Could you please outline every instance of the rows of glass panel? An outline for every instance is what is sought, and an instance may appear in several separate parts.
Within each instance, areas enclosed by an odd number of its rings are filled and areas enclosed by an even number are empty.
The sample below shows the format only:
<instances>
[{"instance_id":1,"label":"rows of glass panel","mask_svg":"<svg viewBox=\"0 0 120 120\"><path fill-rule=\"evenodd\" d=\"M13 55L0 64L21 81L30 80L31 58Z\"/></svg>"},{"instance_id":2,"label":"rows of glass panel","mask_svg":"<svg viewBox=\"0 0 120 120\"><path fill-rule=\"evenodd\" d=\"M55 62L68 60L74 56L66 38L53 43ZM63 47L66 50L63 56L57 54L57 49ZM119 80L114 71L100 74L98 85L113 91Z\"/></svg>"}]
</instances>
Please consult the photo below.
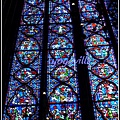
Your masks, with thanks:
<instances>
[{"instance_id":1,"label":"rows of glass panel","mask_svg":"<svg viewBox=\"0 0 120 120\"><path fill-rule=\"evenodd\" d=\"M9 82L8 86L8 90L6 98L5 107L3 115L3 120L37 120L39 119L39 115L40 89L40 85L41 77L40 79L41 69L41 64L42 60L41 55L42 44L43 24L44 3L45 2L37 1L25 0L21 17L21 20L17 38L16 43L10 74Z\"/></svg>"},{"instance_id":2,"label":"rows of glass panel","mask_svg":"<svg viewBox=\"0 0 120 120\"><path fill-rule=\"evenodd\" d=\"M48 53L47 78L47 90L49 109L49 114L47 115L47 119L51 120L55 119L56 120L64 119L68 120L73 120L73 119L77 120L81 120L80 106L79 102L80 98L80 95L78 81L76 68L75 59L74 41L73 34L73 28L71 24L72 21L70 15L70 1L68 0L55 0L49 2L49 24L48 43Z\"/></svg>"},{"instance_id":3,"label":"rows of glass panel","mask_svg":"<svg viewBox=\"0 0 120 120\"><path fill-rule=\"evenodd\" d=\"M40 86L41 76L41 65L42 59L41 54L42 44L44 9L44 2L41 0L36 1L34 0L25 0L24 7L22 13L20 25L14 54L12 64L5 105L3 120L10 120L8 119L17 120L27 120L31 119L35 120L39 119ZM70 0L50 0L49 3L49 15L48 38L48 47L47 76L47 94L49 106L49 112L46 118L50 120L55 119L57 120L62 119L66 119L73 120L71 119L81 120L80 103L79 105L80 97L80 93L77 75L77 71L75 59L76 55L74 48L74 42L72 21L70 15ZM79 9L80 13L81 25L83 29L83 33L86 35L86 39L84 40L84 44L86 48L86 54L89 58L90 61L88 66L92 99L94 103L94 114L96 120L108 119L113 120L118 120L118 80L116 60L114 56L114 52L111 43L110 37L105 23L104 18L96 8L96 1L92 0L79 0Z\"/></svg>"},{"instance_id":4,"label":"rows of glass panel","mask_svg":"<svg viewBox=\"0 0 120 120\"><path fill-rule=\"evenodd\" d=\"M83 29L83 33L86 35L86 39L84 39L84 44L86 48L86 54L89 58L90 61L88 66L91 91L92 99L94 103L94 110L95 120L101 120L106 119L113 120L118 120L118 77L117 73L118 73L117 69L116 60L115 58L113 49L111 44L111 40L109 35L108 30L105 29L106 25L106 24L104 20L104 16L101 14L100 14L96 8L96 6L97 2L92 0L79 0L79 2L80 10L79 8L80 13L81 25Z\"/></svg>"}]
</instances>

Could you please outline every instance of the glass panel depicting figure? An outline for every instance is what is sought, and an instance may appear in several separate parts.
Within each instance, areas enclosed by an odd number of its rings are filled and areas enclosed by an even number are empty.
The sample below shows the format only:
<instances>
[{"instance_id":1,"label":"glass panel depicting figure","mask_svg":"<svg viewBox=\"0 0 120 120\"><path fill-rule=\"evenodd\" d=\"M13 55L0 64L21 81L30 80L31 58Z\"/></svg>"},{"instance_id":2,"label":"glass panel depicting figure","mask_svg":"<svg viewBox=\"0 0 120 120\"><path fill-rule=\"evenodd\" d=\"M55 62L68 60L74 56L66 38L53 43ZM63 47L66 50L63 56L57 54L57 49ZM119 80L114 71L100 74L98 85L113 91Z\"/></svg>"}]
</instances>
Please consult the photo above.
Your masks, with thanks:
<instances>
[{"instance_id":1,"label":"glass panel depicting figure","mask_svg":"<svg viewBox=\"0 0 120 120\"><path fill-rule=\"evenodd\" d=\"M94 103L94 110L95 120L105 120L103 119L110 120L118 120L118 74L116 61L114 53L111 42L111 39L108 32L104 18L104 16L99 12L98 11L96 7L97 2L94 0L79 0L79 8L81 23L82 29L83 27L83 32L86 36L86 39L84 39L84 44L86 48L86 54L88 57L90 62L89 62L88 66L91 91L92 99Z\"/></svg>"},{"instance_id":2,"label":"glass panel depicting figure","mask_svg":"<svg viewBox=\"0 0 120 120\"><path fill-rule=\"evenodd\" d=\"M48 75L47 76L47 92L49 108L49 114L48 114L46 119L51 120L55 119L58 120L68 119L71 120L75 119L76 120L81 120L80 103L80 93L76 67L75 60L76 54L74 48L73 28L72 24L71 23L72 21L70 15L70 1L68 0L53 0L49 1L49 25L48 44L48 52L47 71Z\"/></svg>"},{"instance_id":3,"label":"glass panel depicting figure","mask_svg":"<svg viewBox=\"0 0 120 120\"><path fill-rule=\"evenodd\" d=\"M42 60L41 53L42 46L43 24L44 2L40 0L37 1L33 0L25 0L23 9L21 19L20 25L17 38L16 43L12 64L9 81L8 88L8 90L6 98L5 107L3 115L3 120L38 120L39 118L39 112L40 92L41 72L41 64Z\"/></svg>"}]
</instances>

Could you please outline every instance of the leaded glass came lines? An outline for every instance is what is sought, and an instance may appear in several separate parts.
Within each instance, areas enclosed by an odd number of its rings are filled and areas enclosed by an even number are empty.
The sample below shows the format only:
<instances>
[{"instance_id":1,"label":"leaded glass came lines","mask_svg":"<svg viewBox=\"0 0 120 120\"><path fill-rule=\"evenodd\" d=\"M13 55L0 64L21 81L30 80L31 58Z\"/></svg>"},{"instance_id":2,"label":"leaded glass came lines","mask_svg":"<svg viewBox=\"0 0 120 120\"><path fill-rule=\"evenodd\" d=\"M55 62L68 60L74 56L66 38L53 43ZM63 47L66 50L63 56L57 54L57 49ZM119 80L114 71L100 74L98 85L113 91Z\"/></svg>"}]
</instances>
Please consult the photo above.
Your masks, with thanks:
<instances>
[{"instance_id":1,"label":"leaded glass came lines","mask_svg":"<svg viewBox=\"0 0 120 120\"><path fill-rule=\"evenodd\" d=\"M86 54L89 58L90 62L90 64L88 64L89 75L92 99L94 103L94 110L95 120L101 120L108 119L113 120L118 120L118 83L117 66L115 57L113 49L111 43L111 39L107 29L104 17L97 9L97 2L93 0L94 1L89 1L79 0L81 25L83 28L83 32L86 36L86 39L84 39L84 44L86 48Z\"/></svg>"},{"instance_id":2,"label":"leaded glass came lines","mask_svg":"<svg viewBox=\"0 0 120 120\"><path fill-rule=\"evenodd\" d=\"M4 116L3 120L18 120L16 119L23 120L38 120L39 118L39 112L40 90L40 86L41 78L40 80L41 72L41 62L42 60L41 55L42 43L43 27L43 23L44 17L43 19L44 9L44 2L40 1L41 0L37 1L26 0L24 4L23 10L22 12L21 21L18 33L13 61L11 70L8 90L6 98L5 108L3 116Z\"/></svg>"},{"instance_id":3,"label":"leaded glass came lines","mask_svg":"<svg viewBox=\"0 0 120 120\"><path fill-rule=\"evenodd\" d=\"M74 61L75 57L74 43L73 32L73 27L71 23L70 10L70 4L69 0L58 0L54 1L50 1L49 3L50 7L49 12L49 20L50 26L49 24L48 45L48 69L47 90L47 94L49 98L49 103L48 101L49 107L49 113L47 117L47 119L51 120L56 119L66 119L73 120L71 119L81 120L80 103L79 105L80 96L78 82L76 67L75 61ZM68 60L73 61L73 63L65 66L61 63L59 65L59 63L54 66L50 61L53 60L57 60L59 59Z\"/></svg>"}]
</instances>

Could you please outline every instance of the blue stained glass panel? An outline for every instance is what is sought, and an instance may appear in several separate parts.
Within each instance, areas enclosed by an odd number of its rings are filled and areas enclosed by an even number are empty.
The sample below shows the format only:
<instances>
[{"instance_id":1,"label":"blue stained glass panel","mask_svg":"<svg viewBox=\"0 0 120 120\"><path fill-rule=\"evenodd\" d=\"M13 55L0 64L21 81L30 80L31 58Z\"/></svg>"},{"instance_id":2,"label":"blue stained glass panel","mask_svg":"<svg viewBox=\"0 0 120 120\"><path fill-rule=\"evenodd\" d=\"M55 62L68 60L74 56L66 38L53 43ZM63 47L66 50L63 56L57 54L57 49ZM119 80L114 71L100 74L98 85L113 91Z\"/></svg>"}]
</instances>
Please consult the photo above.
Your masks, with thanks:
<instances>
[{"instance_id":1,"label":"blue stained glass panel","mask_svg":"<svg viewBox=\"0 0 120 120\"><path fill-rule=\"evenodd\" d=\"M49 98L49 102L50 104L54 103L58 103L71 102L76 102L78 98L77 97L76 93L68 86L64 85L60 85L56 87L56 88L51 94Z\"/></svg>"},{"instance_id":2,"label":"blue stained glass panel","mask_svg":"<svg viewBox=\"0 0 120 120\"><path fill-rule=\"evenodd\" d=\"M24 3L24 8L22 12L21 21L21 25L29 24L27 25L34 24L32 25L39 24L43 24L43 20L44 8L44 2L41 1L40 4L36 5L27 4L29 3L27 2ZM33 2L32 0L31 2Z\"/></svg>"},{"instance_id":3,"label":"blue stained glass panel","mask_svg":"<svg viewBox=\"0 0 120 120\"><path fill-rule=\"evenodd\" d=\"M86 36L86 39L84 39L84 44L86 48L86 54L88 57L90 62L89 62L88 66L91 91L92 99L94 103L94 111L95 119L97 120L101 120L108 119L113 120L111 119L117 120L118 118L118 87L117 89L118 83L117 66L115 57L113 49L111 43L110 35L109 35L103 15L100 14L98 10L97 12L96 6L96 2L94 1L87 1L79 0L80 16L81 21L81 25L83 28L83 32ZM94 14L90 15L92 14L90 13L96 13Z\"/></svg>"},{"instance_id":4,"label":"blue stained glass panel","mask_svg":"<svg viewBox=\"0 0 120 120\"><path fill-rule=\"evenodd\" d=\"M68 79L72 77L74 74L74 70L71 69L64 66L59 66L57 69L53 70L51 76L52 76L56 79L62 81L68 81Z\"/></svg>"},{"instance_id":5,"label":"blue stained glass panel","mask_svg":"<svg viewBox=\"0 0 120 120\"><path fill-rule=\"evenodd\" d=\"M58 2L54 3L56 1L51 2L50 0L49 5L50 6L49 9L50 18L49 21L51 23L62 23L71 22L70 11L70 5L69 1L66 1L62 2L62 0L59 4Z\"/></svg>"},{"instance_id":6,"label":"blue stained glass panel","mask_svg":"<svg viewBox=\"0 0 120 120\"><path fill-rule=\"evenodd\" d=\"M27 36L33 36L41 32L41 29L35 26L21 26L22 32L24 34Z\"/></svg>"},{"instance_id":7,"label":"blue stained glass panel","mask_svg":"<svg viewBox=\"0 0 120 120\"><path fill-rule=\"evenodd\" d=\"M42 59L41 55L43 30L44 2L41 0L25 0L24 7L22 12L21 21L18 33L18 37L16 43L15 51L10 74L10 79L8 88L8 92L6 97L5 108L3 116L3 120L15 119L24 120L30 120L28 119L39 120L39 108L38 104L40 100L41 63ZM72 28L71 22L72 22L70 14L70 4L69 0L49 0L49 21L48 48L47 75L47 95L49 99L49 113L47 116L49 120L56 119L65 119L73 120L74 118L77 120L81 120L81 114L79 100L80 102L80 93L77 75L76 63L75 59L76 57L76 53L74 49L73 26ZM95 0L79 0L79 5L81 24L83 27L83 31L87 38L83 41L86 48L86 54L90 60L90 64L88 65L89 75L91 87L91 91L92 99L94 103L95 119L98 120L108 119L113 120L111 119L118 120L118 78L116 61L109 34L105 29L106 25L104 17L100 15L96 8L96 4ZM114 33L117 39L117 30L112 18L117 18L117 14L111 18L111 13L110 11L109 16ZM112 12L114 8L111 3L108 7L109 0L105 0L106 9L107 7ZM101 17L101 20L98 19Z\"/></svg>"},{"instance_id":8,"label":"blue stained glass panel","mask_svg":"<svg viewBox=\"0 0 120 120\"><path fill-rule=\"evenodd\" d=\"M18 120L16 119L23 120L28 120L32 119L36 120L39 119L39 109L40 96L41 68L42 57L41 56L42 42L43 36L42 38L43 32L43 24L42 26L43 20L44 6L44 2L40 1L34 1L29 0L25 1L22 13L20 26L19 29L17 38L16 43L15 50L13 58L8 87L8 91L6 97L5 107L3 115L3 120L11 119L12 120Z\"/></svg>"},{"instance_id":9,"label":"blue stained glass panel","mask_svg":"<svg viewBox=\"0 0 120 120\"><path fill-rule=\"evenodd\" d=\"M57 0L53 1L50 1L49 4L50 5L49 12L49 20L50 26L49 24L48 43L48 52L47 71L47 95L49 99L49 113L46 117L48 118L45 118L51 120L54 119L66 119L73 120L71 119L81 120L81 114L79 102L80 98L79 87L76 69L75 59L76 55L74 48L73 28L71 24L70 9L70 4L69 0Z\"/></svg>"}]
</instances>

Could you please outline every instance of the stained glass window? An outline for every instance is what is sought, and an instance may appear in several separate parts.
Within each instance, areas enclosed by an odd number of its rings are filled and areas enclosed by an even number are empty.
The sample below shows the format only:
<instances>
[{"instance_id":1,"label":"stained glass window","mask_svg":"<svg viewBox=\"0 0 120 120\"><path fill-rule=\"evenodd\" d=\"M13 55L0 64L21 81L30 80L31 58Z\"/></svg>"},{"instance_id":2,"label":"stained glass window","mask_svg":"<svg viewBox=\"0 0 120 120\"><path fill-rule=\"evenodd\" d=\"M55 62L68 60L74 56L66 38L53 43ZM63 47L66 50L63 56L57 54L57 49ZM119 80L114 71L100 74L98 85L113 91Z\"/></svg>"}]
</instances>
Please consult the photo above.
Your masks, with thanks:
<instances>
[{"instance_id":1,"label":"stained glass window","mask_svg":"<svg viewBox=\"0 0 120 120\"><path fill-rule=\"evenodd\" d=\"M94 103L94 110L95 120L101 120L106 119L113 120L118 120L118 81L117 68L116 61L112 45L111 44L111 40L107 29L105 32L106 24L104 17L104 16L97 11L96 7L97 2L93 0L79 0L79 4L80 10L79 8L80 13L81 25L83 29L83 33L86 35L86 39L84 39L84 44L86 48L86 55L89 57L90 63L88 66L89 75L92 99Z\"/></svg>"},{"instance_id":2,"label":"stained glass window","mask_svg":"<svg viewBox=\"0 0 120 120\"><path fill-rule=\"evenodd\" d=\"M43 27L43 23L44 17L43 19L44 9L44 2L40 1L30 0L25 0L23 8L21 20L17 39L16 44L12 66L10 74L9 85L7 94L6 99L3 120L38 120L39 118L39 112L40 92L41 72L41 64L42 60L41 55L42 43Z\"/></svg>"},{"instance_id":3,"label":"stained glass window","mask_svg":"<svg viewBox=\"0 0 120 120\"><path fill-rule=\"evenodd\" d=\"M46 114L46 120L82 120L83 118L82 114L83 110L81 103L81 92L85 92L80 90L80 81L85 82L80 79L78 75L79 71L77 64L76 59L77 54L75 46L75 35L74 30L75 26L72 20L75 16L71 14L72 12L70 5L71 0L48 0L49 6L47 14L46 9L46 0L24 0L23 12L22 10L20 25L17 37L11 69L10 74L4 110L3 113L3 120L37 120L41 119L40 112L42 110L40 102L41 96L41 87L43 82L42 77L42 70L46 70L47 74L45 73L47 86L46 87L47 91L43 93L47 96L47 102L49 102L44 104L49 106ZM95 120L118 120L118 73L115 55L113 48L109 31L108 31L104 15L100 13L97 8L97 0L78 0L78 4L80 19L80 25L82 29L83 33L87 37L84 39L85 53L88 59L89 57L89 62L86 73L88 72L92 98L94 113ZM113 25L117 15L112 16L111 9L115 12L116 8L114 6L115 2L111 3L107 0L104 0L105 5L108 12L109 19L111 23L114 33L117 40L117 27ZM45 36L43 33L48 30L48 35L47 50L44 51ZM45 68L42 67L43 63L43 57L41 57L45 54L41 51L47 52L47 65L44 66ZM46 21L45 19L47 15L49 16L47 27L45 28ZM76 5L75 3L72 5Z\"/></svg>"},{"instance_id":4,"label":"stained glass window","mask_svg":"<svg viewBox=\"0 0 120 120\"><path fill-rule=\"evenodd\" d=\"M47 96L49 97L48 101L49 107L49 113L46 118L50 120L55 119L67 119L71 120L73 119L80 120L81 118L80 105L79 103L80 97L77 74L75 62L75 56L76 54L74 48L73 28L70 13L71 9L70 8L70 1L68 0L55 0L49 2L49 24L48 43L48 57L47 74L48 72L47 79Z\"/></svg>"}]
</instances>

